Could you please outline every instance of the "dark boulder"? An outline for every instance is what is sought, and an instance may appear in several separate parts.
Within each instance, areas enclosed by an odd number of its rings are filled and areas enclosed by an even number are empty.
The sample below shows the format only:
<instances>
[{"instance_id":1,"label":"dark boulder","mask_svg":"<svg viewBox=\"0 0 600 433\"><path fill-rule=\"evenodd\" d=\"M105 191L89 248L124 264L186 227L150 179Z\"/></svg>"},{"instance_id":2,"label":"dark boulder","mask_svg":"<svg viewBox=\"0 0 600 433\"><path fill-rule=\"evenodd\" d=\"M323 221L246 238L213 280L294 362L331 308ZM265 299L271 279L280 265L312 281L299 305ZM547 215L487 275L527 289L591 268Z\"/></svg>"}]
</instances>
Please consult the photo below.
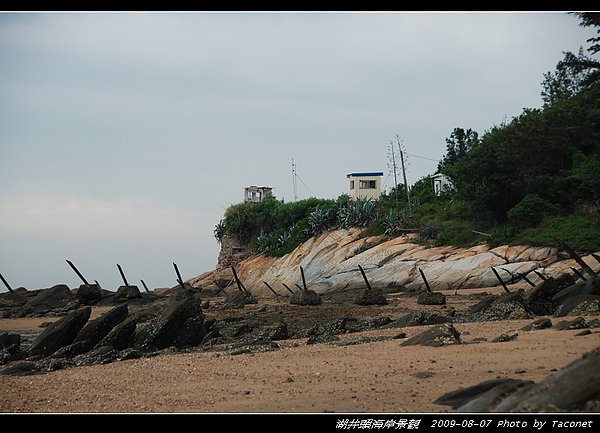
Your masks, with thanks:
<instances>
[{"instance_id":1,"label":"dark boulder","mask_svg":"<svg viewBox=\"0 0 600 433\"><path fill-rule=\"evenodd\" d=\"M21 342L21 338L19 334L14 334L6 332L0 332L0 350L6 350L11 356L19 352Z\"/></svg>"},{"instance_id":2,"label":"dark boulder","mask_svg":"<svg viewBox=\"0 0 600 433\"><path fill-rule=\"evenodd\" d=\"M526 292L524 296L524 302L528 310L534 314L539 316L551 314L555 311L558 306L558 304L552 299L561 289L554 278L548 278Z\"/></svg>"},{"instance_id":3,"label":"dark boulder","mask_svg":"<svg viewBox=\"0 0 600 433\"><path fill-rule=\"evenodd\" d=\"M37 373L40 371L37 366L35 362L31 362L25 361L27 362L23 362L16 364L14 364L4 369L0 370L0 375L19 376L29 375Z\"/></svg>"},{"instance_id":4,"label":"dark boulder","mask_svg":"<svg viewBox=\"0 0 600 433\"><path fill-rule=\"evenodd\" d=\"M563 300L563 301L554 314L555 317L563 317L569 315L586 314L590 314L583 311L580 313L575 313L576 309L583 310L587 310L588 304L592 309L595 303L600 302L600 296L596 295L584 294L577 294L569 297Z\"/></svg>"},{"instance_id":5,"label":"dark boulder","mask_svg":"<svg viewBox=\"0 0 600 433\"><path fill-rule=\"evenodd\" d=\"M423 291L419 293L417 300L417 304L424 305L446 305L446 297L442 293L438 292L433 292Z\"/></svg>"},{"instance_id":6,"label":"dark boulder","mask_svg":"<svg viewBox=\"0 0 600 433\"><path fill-rule=\"evenodd\" d=\"M82 354L91 349L87 341L78 341L61 348L52 354L52 358L71 358L78 355Z\"/></svg>"},{"instance_id":7,"label":"dark boulder","mask_svg":"<svg viewBox=\"0 0 600 433\"><path fill-rule=\"evenodd\" d=\"M433 325L447 323L452 323L453 321L452 317L439 315L434 313L430 313L419 311L415 311L402 316L381 327L386 328L391 328L415 326L429 325Z\"/></svg>"},{"instance_id":8,"label":"dark boulder","mask_svg":"<svg viewBox=\"0 0 600 433\"><path fill-rule=\"evenodd\" d=\"M355 299L354 303L358 305L368 306L371 305L387 305L388 303L387 299L386 299L385 295L381 289L372 289L370 290L366 289Z\"/></svg>"},{"instance_id":9,"label":"dark boulder","mask_svg":"<svg viewBox=\"0 0 600 433\"><path fill-rule=\"evenodd\" d=\"M236 291L226 296L222 309L233 309L244 308L245 305L250 304L257 304L258 302L254 296L248 291Z\"/></svg>"},{"instance_id":10,"label":"dark boulder","mask_svg":"<svg viewBox=\"0 0 600 433\"><path fill-rule=\"evenodd\" d=\"M570 321L568 320L562 321L554 325L554 329L559 330L572 330L589 328L585 321L583 317L578 317Z\"/></svg>"},{"instance_id":11,"label":"dark boulder","mask_svg":"<svg viewBox=\"0 0 600 433\"><path fill-rule=\"evenodd\" d=\"M456 412L471 412L473 413L488 412L506 397L518 391L533 385L534 381L528 381L516 379L507 379L507 382L498 385L461 406L456 409Z\"/></svg>"},{"instance_id":12,"label":"dark boulder","mask_svg":"<svg viewBox=\"0 0 600 433\"><path fill-rule=\"evenodd\" d=\"M272 351L279 349L280 346L274 342L257 342L252 344L247 344L245 343L241 345L236 343L232 344L230 348L224 351L224 354L229 355L238 355L252 353L260 353Z\"/></svg>"},{"instance_id":13,"label":"dark boulder","mask_svg":"<svg viewBox=\"0 0 600 433\"><path fill-rule=\"evenodd\" d=\"M92 305L96 304L100 301L102 297L100 287L96 284L81 284L77 291L76 297L79 303L85 305Z\"/></svg>"},{"instance_id":14,"label":"dark boulder","mask_svg":"<svg viewBox=\"0 0 600 433\"><path fill-rule=\"evenodd\" d=\"M435 326L401 343L401 346L407 346L420 345L437 347L454 344L460 344L460 334L458 330L456 330L452 324L447 323L437 326Z\"/></svg>"},{"instance_id":15,"label":"dark boulder","mask_svg":"<svg viewBox=\"0 0 600 433\"><path fill-rule=\"evenodd\" d=\"M346 322L345 327L346 332L351 333L355 332L359 332L378 329L385 327L391 323L392 323L392 319L386 316L379 316L377 317L372 317L364 319L360 319L349 317Z\"/></svg>"},{"instance_id":16,"label":"dark boulder","mask_svg":"<svg viewBox=\"0 0 600 433\"><path fill-rule=\"evenodd\" d=\"M524 299L525 290L521 289L510 293L505 293L498 296L491 295L485 298L477 304L473 306L467 311L466 316L467 320L472 321L491 321L513 319L524 319L530 317L527 311Z\"/></svg>"},{"instance_id":17,"label":"dark boulder","mask_svg":"<svg viewBox=\"0 0 600 433\"><path fill-rule=\"evenodd\" d=\"M198 302L193 296L188 296L184 300L172 302L164 311L159 318L154 320L143 328L136 336L136 343L140 348L145 350L152 349L158 350L173 346L180 347L191 344L196 341L200 341L203 338L201 325L204 317Z\"/></svg>"},{"instance_id":18,"label":"dark boulder","mask_svg":"<svg viewBox=\"0 0 600 433\"><path fill-rule=\"evenodd\" d=\"M541 382L524 387L510 394L504 398L494 407L486 407L481 411L508 412L588 412L590 408L600 408L600 370L598 366L600 362L600 347L595 349L561 370L556 374L545 379ZM479 409L477 408L464 408L468 409ZM475 410L464 410L470 412Z\"/></svg>"},{"instance_id":19,"label":"dark boulder","mask_svg":"<svg viewBox=\"0 0 600 433\"><path fill-rule=\"evenodd\" d=\"M570 312L570 315L576 315L574 316L583 315L595 315L600 314L600 297L597 299L587 299L581 303Z\"/></svg>"},{"instance_id":20,"label":"dark boulder","mask_svg":"<svg viewBox=\"0 0 600 433\"><path fill-rule=\"evenodd\" d=\"M530 384L534 382L507 378L498 379L488 380L475 385L449 392L437 398L433 403L441 405L446 405L456 409L481 396L493 389L502 385L507 385L511 388L517 389L527 384Z\"/></svg>"},{"instance_id":21,"label":"dark boulder","mask_svg":"<svg viewBox=\"0 0 600 433\"><path fill-rule=\"evenodd\" d=\"M339 341L339 337L335 335L329 334L320 334L322 335L313 336L309 337L307 341L307 345L309 345L321 343L330 343L335 341Z\"/></svg>"},{"instance_id":22,"label":"dark boulder","mask_svg":"<svg viewBox=\"0 0 600 433\"><path fill-rule=\"evenodd\" d=\"M136 326L136 320L133 318L128 318L114 327L95 347L107 346L111 346L117 350L123 350L127 348L133 343Z\"/></svg>"},{"instance_id":23,"label":"dark boulder","mask_svg":"<svg viewBox=\"0 0 600 433\"><path fill-rule=\"evenodd\" d=\"M0 293L0 308L7 308L18 307L24 305L28 300L22 295L17 293L9 292L5 293Z\"/></svg>"},{"instance_id":24,"label":"dark boulder","mask_svg":"<svg viewBox=\"0 0 600 433\"><path fill-rule=\"evenodd\" d=\"M491 342L506 342L515 340L518 336L518 333L514 332L512 333L505 333L493 339Z\"/></svg>"},{"instance_id":25,"label":"dark boulder","mask_svg":"<svg viewBox=\"0 0 600 433\"><path fill-rule=\"evenodd\" d=\"M530 331L534 330L547 329L552 327L552 323L550 319L548 318L541 318L535 320L527 325L521 328L522 331Z\"/></svg>"},{"instance_id":26,"label":"dark boulder","mask_svg":"<svg viewBox=\"0 0 600 433\"><path fill-rule=\"evenodd\" d=\"M88 352L80 355L72 359L76 366L87 365L103 364L110 363L118 359L120 353L111 346L99 346Z\"/></svg>"},{"instance_id":27,"label":"dark boulder","mask_svg":"<svg viewBox=\"0 0 600 433\"><path fill-rule=\"evenodd\" d=\"M38 337L30 348L29 351L30 356L49 356L59 349L72 343L79 332L83 327L89 318L91 313L91 307L85 307L71 313L59 320L46 327L42 333Z\"/></svg>"},{"instance_id":28,"label":"dark boulder","mask_svg":"<svg viewBox=\"0 0 600 433\"><path fill-rule=\"evenodd\" d=\"M321 305L322 301L321 300L321 296L312 290L299 290L293 294L290 298L290 304L297 305L307 306L316 305Z\"/></svg>"},{"instance_id":29,"label":"dark boulder","mask_svg":"<svg viewBox=\"0 0 600 433\"><path fill-rule=\"evenodd\" d=\"M39 290L34 298L27 302L26 306L34 309L37 311L48 311L54 309L63 308L67 306L74 298L68 286L60 284L47 289Z\"/></svg>"},{"instance_id":30,"label":"dark boulder","mask_svg":"<svg viewBox=\"0 0 600 433\"><path fill-rule=\"evenodd\" d=\"M120 286L117 290L115 295L115 299L120 301L125 300L135 299L141 297L141 292L137 286Z\"/></svg>"},{"instance_id":31,"label":"dark boulder","mask_svg":"<svg viewBox=\"0 0 600 433\"><path fill-rule=\"evenodd\" d=\"M580 295L593 295L600 296L600 280L593 280L581 281L560 291L555 295L553 297L553 301L560 305L564 303L569 298Z\"/></svg>"},{"instance_id":32,"label":"dark boulder","mask_svg":"<svg viewBox=\"0 0 600 433\"><path fill-rule=\"evenodd\" d=\"M128 309L127 305L121 305L110 310L101 316L89 322L79 333L73 342L86 342L88 350L97 345L113 328L124 320L128 314Z\"/></svg>"}]
</instances>

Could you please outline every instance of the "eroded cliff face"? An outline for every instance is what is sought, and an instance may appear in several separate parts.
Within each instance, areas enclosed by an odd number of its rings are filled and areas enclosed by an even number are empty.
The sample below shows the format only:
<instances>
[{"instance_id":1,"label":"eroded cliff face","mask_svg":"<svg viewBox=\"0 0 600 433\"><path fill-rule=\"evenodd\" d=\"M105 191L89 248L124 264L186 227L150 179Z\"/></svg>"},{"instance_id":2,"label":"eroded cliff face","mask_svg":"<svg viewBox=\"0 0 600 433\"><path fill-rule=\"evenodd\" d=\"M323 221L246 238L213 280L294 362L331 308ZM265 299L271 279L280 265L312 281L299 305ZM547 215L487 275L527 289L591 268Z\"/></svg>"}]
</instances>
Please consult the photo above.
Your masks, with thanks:
<instances>
[{"instance_id":1,"label":"eroded cliff face","mask_svg":"<svg viewBox=\"0 0 600 433\"><path fill-rule=\"evenodd\" d=\"M424 272L433 290L491 287L500 284L490 268L494 267L507 283L511 278L511 274L526 273L535 270L544 275L556 277L571 272L570 267L580 268L577 264L553 247L503 246L492 248L484 244L469 248L462 248L450 246L429 247L416 243L408 235L388 240L378 236L365 237L362 229L341 229L327 232L302 244L292 252L280 258L275 258L258 255L245 259L236 266L237 272L244 285L256 295L274 296L264 284L265 280L274 290L283 295L289 293L283 283L296 290L295 285L302 286L300 266L304 269L306 281L309 288L319 293L331 292L365 287L358 265L363 267L372 286L380 288L397 288L420 289L424 285L418 269ZM203 274L190 280L192 286L217 290L231 282L233 273L229 267ZM595 268L599 265L590 254L582 259ZM527 277L534 283L541 281L540 276L530 272Z\"/></svg>"}]
</instances>

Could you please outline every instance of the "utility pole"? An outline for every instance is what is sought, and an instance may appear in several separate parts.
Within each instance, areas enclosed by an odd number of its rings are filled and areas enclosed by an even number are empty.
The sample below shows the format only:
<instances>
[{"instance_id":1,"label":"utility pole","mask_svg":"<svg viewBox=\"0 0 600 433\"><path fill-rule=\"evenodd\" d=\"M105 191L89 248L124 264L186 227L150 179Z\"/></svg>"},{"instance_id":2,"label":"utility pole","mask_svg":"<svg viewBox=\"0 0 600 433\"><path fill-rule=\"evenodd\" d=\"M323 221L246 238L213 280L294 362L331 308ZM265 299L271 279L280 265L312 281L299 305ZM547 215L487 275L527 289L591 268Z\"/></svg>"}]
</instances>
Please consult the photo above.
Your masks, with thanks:
<instances>
[{"instance_id":1,"label":"utility pole","mask_svg":"<svg viewBox=\"0 0 600 433\"><path fill-rule=\"evenodd\" d=\"M292 179L293 185L294 201L297 201L297 192L296 173L296 167L293 158L292 159Z\"/></svg>"},{"instance_id":2,"label":"utility pole","mask_svg":"<svg viewBox=\"0 0 600 433\"><path fill-rule=\"evenodd\" d=\"M399 137L396 133L396 137L400 153L402 168L404 183L405 188L406 192L408 206L409 212L412 212L412 208L410 198L409 189L407 181L405 168L403 154L400 143L400 141Z\"/></svg>"},{"instance_id":3,"label":"utility pole","mask_svg":"<svg viewBox=\"0 0 600 433\"><path fill-rule=\"evenodd\" d=\"M392 161L392 165L394 177L394 187L395 189L397 202L399 203L398 187L397 176L397 168L395 160L395 152L393 146L393 141L390 141L390 149Z\"/></svg>"}]
</instances>

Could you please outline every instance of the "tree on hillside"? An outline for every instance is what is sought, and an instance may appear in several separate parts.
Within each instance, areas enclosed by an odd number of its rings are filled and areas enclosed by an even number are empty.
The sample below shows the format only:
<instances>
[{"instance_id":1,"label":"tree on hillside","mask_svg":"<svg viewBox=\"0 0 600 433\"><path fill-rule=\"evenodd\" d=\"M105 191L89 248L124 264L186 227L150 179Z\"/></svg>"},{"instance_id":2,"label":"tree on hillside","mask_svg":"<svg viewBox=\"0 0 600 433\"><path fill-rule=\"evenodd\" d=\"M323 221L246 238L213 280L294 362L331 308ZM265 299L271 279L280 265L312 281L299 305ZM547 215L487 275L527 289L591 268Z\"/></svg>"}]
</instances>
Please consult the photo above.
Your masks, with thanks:
<instances>
[{"instance_id":1,"label":"tree on hillside","mask_svg":"<svg viewBox=\"0 0 600 433\"><path fill-rule=\"evenodd\" d=\"M542 86L541 96L545 104L551 104L563 100L576 94L580 91L591 87L600 82L600 61L597 60L587 55L582 46L577 55L571 52L564 52L564 58L557 64L554 72L549 72L544 74L544 79ZM596 27L598 35L600 35L600 13L593 12L572 13L581 19L580 27ZM592 45L587 50L592 56L600 52L600 36L586 40Z\"/></svg>"},{"instance_id":2,"label":"tree on hillside","mask_svg":"<svg viewBox=\"0 0 600 433\"><path fill-rule=\"evenodd\" d=\"M451 134L450 137L446 139L447 149L446 155L443 158L438 165L438 172L445 172L446 168L454 164L466 155L467 153L479 140L477 132L470 129L465 130L462 128L456 127Z\"/></svg>"}]
</instances>

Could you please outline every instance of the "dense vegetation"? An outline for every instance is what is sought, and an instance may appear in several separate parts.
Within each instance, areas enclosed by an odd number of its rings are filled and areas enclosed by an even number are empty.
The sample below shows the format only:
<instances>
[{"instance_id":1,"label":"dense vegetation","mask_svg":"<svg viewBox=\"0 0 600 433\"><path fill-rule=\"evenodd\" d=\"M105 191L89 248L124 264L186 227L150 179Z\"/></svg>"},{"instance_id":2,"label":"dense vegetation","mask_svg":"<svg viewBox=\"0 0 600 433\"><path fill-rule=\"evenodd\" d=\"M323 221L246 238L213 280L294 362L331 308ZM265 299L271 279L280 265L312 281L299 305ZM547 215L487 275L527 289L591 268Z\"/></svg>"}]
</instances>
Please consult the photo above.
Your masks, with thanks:
<instances>
[{"instance_id":1,"label":"dense vegetation","mask_svg":"<svg viewBox=\"0 0 600 433\"><path fill-rule=\"evenodd\" d=\"M285 204L272 197L258 204L247 203L231 206L215 230L215 236L220 240L224 234L234 235L243 241L253 242L258 251L273 255L283 255L307 239L332 228L367 227L369 233L393 237L409 231L417 231L421 241L436 244L470 245L483 241L493 244L510 243L524 243L534 245L553 245L553 237L562 238L581 251L598 251L600 245L600 63L584 54L582 49L577 56L567 52L554 73L544 74L542 89L543 108L525 110L510 121L494 126L480 136L470 129L455 128L446 141L447 151L437 169L452 181L453 188L439 196L434 195L430 175L416 182L411 189L411 207L393 190L376 201L359 200L351 201L346 194L336 200L310 199ZM583 25L600 27L600 14L579 14ZM600 50L600 38L591 38L589 52L596 55Z\"/></svg>"}]
</instances>

